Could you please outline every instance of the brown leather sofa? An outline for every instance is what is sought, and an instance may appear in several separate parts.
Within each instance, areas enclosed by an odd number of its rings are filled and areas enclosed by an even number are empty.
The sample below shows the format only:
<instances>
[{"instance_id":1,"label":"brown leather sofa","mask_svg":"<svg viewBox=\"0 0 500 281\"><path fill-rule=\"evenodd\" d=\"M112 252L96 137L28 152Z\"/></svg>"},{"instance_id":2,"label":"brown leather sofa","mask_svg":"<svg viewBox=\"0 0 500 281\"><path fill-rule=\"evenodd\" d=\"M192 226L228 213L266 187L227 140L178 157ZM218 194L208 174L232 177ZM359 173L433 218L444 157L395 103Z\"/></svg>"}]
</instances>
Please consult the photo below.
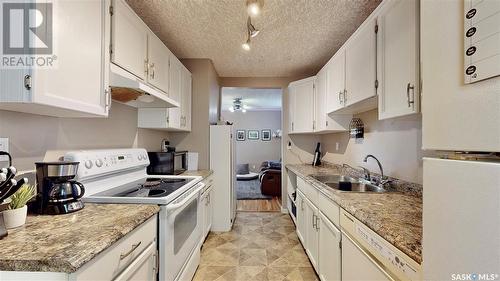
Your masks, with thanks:
<instances>
[{"instance_id":1,"label":"brown leather sofa","mask_svg":"<svg viewBox=\"0 0 500 281\"><path fill-rule=\"evenodd\" d=\"M260 182L261 182L260 186L262 194L265 195L273 196L277 197L281 196L281 165L277 166L276 164L272 165L270 162L266 161L267 162L262 163L260 177Z\"/></svg>"}]
</instances>

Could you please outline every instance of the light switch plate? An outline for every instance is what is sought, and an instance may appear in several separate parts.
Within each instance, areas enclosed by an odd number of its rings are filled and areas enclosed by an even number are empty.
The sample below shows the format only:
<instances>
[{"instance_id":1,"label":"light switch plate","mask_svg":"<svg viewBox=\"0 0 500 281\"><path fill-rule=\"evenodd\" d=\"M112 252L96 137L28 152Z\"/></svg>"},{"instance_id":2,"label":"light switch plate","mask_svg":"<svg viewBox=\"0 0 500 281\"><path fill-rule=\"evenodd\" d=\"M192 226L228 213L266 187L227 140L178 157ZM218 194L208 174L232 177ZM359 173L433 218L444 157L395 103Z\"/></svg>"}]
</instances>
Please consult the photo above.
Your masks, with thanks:
<instances>
[{"instance_id":1,"label":"light switch plate","mask_svg":"<svg viewBox=\"0 0 500 281\"><path fill-rule=\"evenodd\" d=\"M10 152L9 151L9 139L7 138L0 138L0 151ZM7 156L0 156L0 161L7 161L9 160Z\"/></svg>"}]
</instances>

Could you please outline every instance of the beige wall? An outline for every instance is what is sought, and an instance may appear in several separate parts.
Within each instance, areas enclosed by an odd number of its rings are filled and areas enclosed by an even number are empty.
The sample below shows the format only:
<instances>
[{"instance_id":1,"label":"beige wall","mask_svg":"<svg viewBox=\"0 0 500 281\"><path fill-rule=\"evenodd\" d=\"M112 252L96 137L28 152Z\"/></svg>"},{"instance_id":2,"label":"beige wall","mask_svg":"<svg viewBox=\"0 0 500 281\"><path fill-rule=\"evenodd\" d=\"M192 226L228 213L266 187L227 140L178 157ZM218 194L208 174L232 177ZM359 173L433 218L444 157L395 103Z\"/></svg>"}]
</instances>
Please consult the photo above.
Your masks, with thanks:
<instances>
[{"instance_id":1,"label":"beige wall","mask_svg":"<svg viewBox=\"0 0 500 281\"><path fill-rule=\"evenodd\" d=\"M201 169L209 169L209 124L217 122L218 116L218 109L220 94L219 77L210 59L183 59L182 62L192 73L192 127L190 133L180 133L174 132L170 133L169 139L172 145L176 146L177 150L186 150L199 153L198 166Z\"/></svg>"},{"instance_id":2,"label":"beige wall","mask_svg":"<svg viewBox=\"0 0 500 281\"><path fill-rule=\"evenodd\" d=\"M221 87L237 87L260 88L279 88L283 89L282 100L283 107L282 116L283 123L284 125L282 129L283 133L282 144L283 154L282 152L283 163L301 163L301 160L308 162L312 160L314 149L315 141L319 140L319 137L312 136L300 136L298 135L290 137L288 135L289 113L286 105L288 104L288 83L304 78L306 77L299 77L249 77L221 77ZM293 143L292 150L287 150L286 145L290 141ZM309 144L311 140L313 140L313 145Z\"/></svg>"},{"instance_id":3,"label":"beige wall","mask_svg":"<svg viewBox=\"0 0 500 281\"><path fill-rule=\"evenodd\" d=\"M0 137L9 137L9 149L14 158L14 165L20 170L30 170L34 168L34 162L43 160L46 150L64 150L112 148L122 148L141 147L151 150L159 150L162 139L168 137L166 132L137 128L137 109L118 103L113 103L109 118L59 118L6 111L0 111Z\"/></svg>"},{"instance_id":4,"label":"beige wall","mask_svg":"<svg viewBox=\"0 0 500 281\"><path fill-rule=\"evenodd\" d=\"M421 149L422 124L421 119L421 115L415 115L378 121L378 110L373 110L354 116L363 119L365 127L365 138L360 140L350 139L348 133L339 133L324 135L320 138L322 145L323 159L337 164L347 163L354 167L361 166L367 167L371 171L379 173L379 169L376 163L373 159L369 159L367 163L363 163L363 158L368 154L372 154L379 159L384 169L385 174L397 178L416 183L422 183L422 160L423 152ZM338 151L336 148L338 142Z\"/></svg>"},{"instance_id":5,"label":"beige wall","mask_svg":"<svg viewBox=\"0 0 500 281\"><path fill-rule=\"evenodd\" d=\"M263 161L272 160L281 160L281 140L273 138L269 141L255 140L236 141L236 164L250 164L250 169L255 172L259 171L260 166ZM236 130L242 129L246 131L251 130L259 130L259 134L264 129L270 129L272 132L278 129L281 129L281 111L249 111L245 113L237 112L221 111L222 119L233 123L234 132L233 135L236 135Z\"/></svg>"},{"instance_id":6,"label":"beige wall","mask_svg":"<svg viewBox=\"0 0 500 281\"><path fill-rule=\"evenodd\" d=\"M291 82L307 77L308 76L302 76L298 77L276 77L272 78L264 77L221 77L220 79L221 87L237 87L260 88L279 88L283 89L282 96L283 111L282 112L282 123L284 124L282 129L283 135L281 147L282 149L282 159L285 164L291 163L312 162L315 142L320 138L317 136L288 136L289 126L289 113L286 105L288 104L288 84ZM282 175L282 194L287 194L287 182L285 172ZM287 144L290 140L293 143L291 151L286 149ZM284 211L285 207L281 209Z\"/></svg>"}]
</instances>

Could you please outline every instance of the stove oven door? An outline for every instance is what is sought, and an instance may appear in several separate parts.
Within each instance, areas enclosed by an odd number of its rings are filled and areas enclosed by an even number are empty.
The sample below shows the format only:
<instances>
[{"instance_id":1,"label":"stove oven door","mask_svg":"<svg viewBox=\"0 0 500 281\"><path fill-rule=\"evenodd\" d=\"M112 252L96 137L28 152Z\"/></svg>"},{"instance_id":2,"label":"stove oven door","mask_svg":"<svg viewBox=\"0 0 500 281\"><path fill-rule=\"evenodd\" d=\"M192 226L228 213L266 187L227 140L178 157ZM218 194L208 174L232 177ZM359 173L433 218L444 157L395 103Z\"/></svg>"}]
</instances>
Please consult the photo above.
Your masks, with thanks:
<instances>
[{"instance_id":1,"label":"stove oven door","mask_svg":"<svg viewBox=\"0 0 500 281\"><path fill-rule=\"evenodd\" d=\"M160 231L159 236L160 258L160 280L174 281L190 257L194 249L198 246L202 231L202 222L199 218L200 204L200 197L201 191L204 187L203 182L198 184L180 196L168 205L162 207L160 215Z\"/></svg>"}]
</instances>

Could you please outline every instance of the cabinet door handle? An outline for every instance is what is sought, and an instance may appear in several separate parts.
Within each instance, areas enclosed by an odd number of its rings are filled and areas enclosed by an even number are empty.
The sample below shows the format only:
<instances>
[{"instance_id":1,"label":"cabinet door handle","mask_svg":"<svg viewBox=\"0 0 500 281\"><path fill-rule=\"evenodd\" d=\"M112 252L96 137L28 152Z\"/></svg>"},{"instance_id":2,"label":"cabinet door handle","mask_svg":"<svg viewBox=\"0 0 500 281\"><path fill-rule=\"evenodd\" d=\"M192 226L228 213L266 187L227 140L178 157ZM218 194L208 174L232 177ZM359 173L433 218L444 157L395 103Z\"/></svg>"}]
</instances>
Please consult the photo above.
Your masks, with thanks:
<instances>
[{"instance_id":1,"label":"cabinet door handle","mask_svg":"<svg viewBox=\"0 0 500 281\"><path fill-rule=\"evenodd\" d=\"M409 83L407 85L406 91L407 95L407 99L408 107L411 107L413 103L414 105L414 100L412 99L410 99L410 91L411 89L413 93L414 91L414 86Z\"/></svg>"},{"instance_id":2,"label":"cabinet door handle","mask_svg":"<svg viewBox=\"0 0 500 281\"><path fill-rule=\"evenodd\" d=\"M137 244L133 244L131 250L129 250L129 251L125 253L120 255L120 260L123 260L124 259L132 253L141 245L141 241L140 240Z\"/></svg>"},{"instance_id":3,"label":"cabinet door handle","mask_svg":"<svg viewBox=\"0 0 500 281\"><path fill-rule=\"evenodd\" d=\"M319 230L320 229L319 224L319 216L316 216L316 230Z\"/></svg>"},{"instance_id":4,"label":"cabinet door handle","mask_svg":"<svg viewBox=\"0 0 500 281\"><path fill-rule=\"evenodd\" d=\"M150 75L151 79L155 79L155 64L153 63L151 63L150 66L151 71L149 72L151 72Z\"/></svg>"},{"instance_id":5,"label":"cabinet door handle","mask_svg":"<svg viewBox=\"0 0 500 281\"><path fill-rule=\"evenodd\" d=\"M317 229L316 228L316 223L315 214L312 214L312 224L313 228Z\"/></svg>"},{"instance_id":6,"label":"cabinet door handle","mask_svg":"<svg viewBox=\"0 0 500 281\"><path fill-rule=\"evenodd\" d=\"M106 110L109 110L111 105L111 94L109 89L105 89L105 106Z\"/></svg>"},{"instance_id":7,"label":"cabinet door handle","mask_svg":"<svg viewBox=\"0 0 500 281\"><path fill-rule=\"evenodd\" d=\"M149 72L149 64L147 59L145 59L144 62L144 72L146 75L147 76Z\"/></svg>"},{"instance_id":8,"label":"cabinet door handle","mask_svg":"<svg viewBox=\"0 0 500 281\"><path fill-rule=\"evenodd\" d=\"M304 199L302 199L301 202L301 209L303 212L304 208Z\"/></svg>"},{"instance_id":9,"label":"cabinet door handle","mask_svg":"<svg viewBox=\"0 0 500 281\"><path fill-rule=\"evenodd\" d=\"M347 97L347 91L348 90L344 89L343 94L343 102L345 106L347 99L346 95Z\"/></svg>"},{"instance_id":10,"label":"cabinet door handle","mask_svg":"<svg viewBox=\"0 0 500 281\"><path fill-rule=\"evenodd\" d=\"M342 91L339 91L338 95L339 103L342 104L343 103L342 94L343 94Z\"/></svg>"}]
</instances>

